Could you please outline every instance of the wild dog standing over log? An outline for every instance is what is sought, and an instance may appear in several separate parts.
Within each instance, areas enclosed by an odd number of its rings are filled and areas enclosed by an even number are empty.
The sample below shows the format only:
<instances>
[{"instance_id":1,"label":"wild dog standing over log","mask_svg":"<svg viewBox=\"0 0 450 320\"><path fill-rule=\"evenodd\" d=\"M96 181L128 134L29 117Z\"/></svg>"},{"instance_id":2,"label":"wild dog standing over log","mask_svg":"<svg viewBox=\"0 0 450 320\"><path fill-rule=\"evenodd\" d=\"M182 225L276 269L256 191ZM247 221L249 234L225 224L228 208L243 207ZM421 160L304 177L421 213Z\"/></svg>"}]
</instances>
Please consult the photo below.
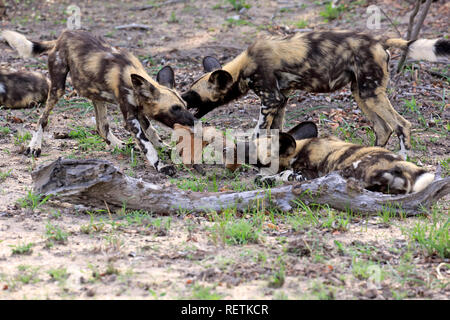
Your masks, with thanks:
<instances>
[{"instance_id":1,"label":"wild dog standing over log","mask_svg":"<svg viewBox=\"0 0 450 320\"><path fill-rule=\"evenodd\" d=\"M286 37L275 37L257 40L237 57L223 67L215 58L207 57L202 61L206 73L193 83L189 91L181 96L188 104L188 108L197 108L196 117L201 117L217 107L240 97L251 89L261 98L260 116L255 132L265 129L283 129L285 109L289 92L296 89L312 92L331 92L339 89L350 83L353 95L359 107L371 121L376 135L376 145L384 146L393 132L397 134L400 141L401 153L405 154L407 149L411 148L410 138L411 124L395 111L387 98L386 89L389 78L388 65L390 55L386 48L393 47L408 49L408 57L436 61L442 57L450 55L450 40L444 39L407 41L402 39L391 39L384 37L375 37L369 34L344 31L329 31L304 33Z\"/></svg>"},{"instance_id":2,"label":"wild dog standing over log","mask_svg":"<svg viewBox=\"0 0 450 320\"><path fill-rule=\"evenodd\" d=\"M121 148L124 144L111 133L107 119L107 111L105 103L118 103L122 112L125 122L125 126L134 136L139 146L152 166L159 171L170 175L174 173L174 166L161 163L154 145L159 146L163 145L161 140L150 124L149 119L155 119L172 128L175 123L192 126L195 120L191 113L187 111L185 103L178 93L173 89L174 83L174 73L170 67L165 67L157 74L157 83L148 75L140 61L132 54L124 50L118 50L99 38L95 37L86 31L63 31L57 40L40 42L29 41L21 34L11 31L3 31L3 38L23 56L30 56L48 52L48 64L51 81L51 85L45 110L37 123L37 129L27 149L27 153L36 156L40 156L43 132L47 126L49 115L55 105L65 92L66 75L70 72L73 85L79 94L92 100L95 110L97 126L97 130L107 143Z\"/></svg>"},{"instance_id":3,"label":"wild dog standing over log","mask_svg":"<svg viewBox=\"0 0 450 320\"><path fill-rule=\"evenodd\" d=\"M46 76L37 72L9 72L5 70L0 70L0 106L5 106L8 108L28 108L40 103L44 103L47 99L50 82Z\"/></svg>"},{"instance_id":4,"label":"wild dog standing over log","mask_svg":"<svg viewBox=\"0 0 450 320\"><path fill-rule=\"evenodd\" d=\"M293 128L287 133L280 133L279 151L280 173L274 176L262 177L261 181L270 183L274 181L299 181L313 179L323 176L333 171L341 171L341 175L345 178L352 177L362 182L364 188L373 191L395 194L418 192L427 187L434 180L434 175L410 162L404 161L401 157L386 149L379 147L367 147L345 142L333 136L318 138L317 126L311 122L303 122Z\"/></svg>"}]
</instances>

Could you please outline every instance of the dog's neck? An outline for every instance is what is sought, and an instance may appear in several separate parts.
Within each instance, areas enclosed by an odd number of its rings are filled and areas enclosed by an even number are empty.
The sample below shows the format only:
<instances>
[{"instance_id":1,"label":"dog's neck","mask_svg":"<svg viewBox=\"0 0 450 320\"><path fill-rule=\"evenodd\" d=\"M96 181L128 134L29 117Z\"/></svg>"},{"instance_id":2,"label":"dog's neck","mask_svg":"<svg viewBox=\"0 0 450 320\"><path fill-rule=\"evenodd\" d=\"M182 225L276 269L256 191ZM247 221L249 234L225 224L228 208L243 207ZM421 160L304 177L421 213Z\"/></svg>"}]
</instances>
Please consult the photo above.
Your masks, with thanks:
<instances>
[{"instance_id":1,"label":"dog's neck","mask_svg":"<svg viewBox=\"0 0 450 320\"><path fill-rule=\"evenodd\" d=\"M243 51L243 52L231 61L226 64L222 69L230 73L232 77L234 82L238 81L239 77L247 74L247 69L251 63L251 62L247 53L247 51Z\"/></svg>"},{"instance_id":2,"label":"dog's neck","mask_svg":"<svg viewBox=\"0 0 450 320\"><path fill-rule=\"evenodd\" d=\"M223 98L222 104L227 103L238 98L243 95L247 93L249 89L248 84L248 78L251 72L252 62L248 55L246 50L239 55L231 61L226 64L222 69L230 73L233 79L233 84L227 93Z\"/></svg>"}]
</instances>

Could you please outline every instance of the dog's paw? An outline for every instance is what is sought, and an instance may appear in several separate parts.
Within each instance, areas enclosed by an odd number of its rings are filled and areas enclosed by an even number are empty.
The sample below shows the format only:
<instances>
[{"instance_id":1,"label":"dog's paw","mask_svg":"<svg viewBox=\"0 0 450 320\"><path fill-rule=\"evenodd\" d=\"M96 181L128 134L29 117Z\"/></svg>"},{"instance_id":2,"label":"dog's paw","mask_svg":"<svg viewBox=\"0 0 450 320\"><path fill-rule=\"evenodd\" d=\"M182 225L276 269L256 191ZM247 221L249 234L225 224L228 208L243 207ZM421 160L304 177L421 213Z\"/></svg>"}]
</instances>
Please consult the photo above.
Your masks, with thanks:
<instances>
[{"instance_id":1,"label":"dog's paw","mask_svg":"<svg viewBox=\"0 0 450 320\"><path fill-rule=\"evenodd\" d=\"M39 147L28 146L26 150L25 151L25 155L27 155L31 157L35 157L36 158L40 156L41 152L41 148Z\"/></svg>"},{"instance_id":2,"label":"dog's paw","mask_svg":"<svg viewBox=\"0 0 450 320\"><path fill-rule=\"evenodd\" d=\"M276 182L276 179L273 177L269 176L257 175L255 178L254 183L259 187L271 187L275 186Z\"/></svg>"},{"instance_id":3,"label":"dog's paw","mask_svg":"<svg viewBox=\"0 0 450 320\"><path fill-rule=\"evenodd\" d=\"M176 169L174 165L166 165L159 167L158 171L168 176L172 176L176 174Z\"/></svg>"}]
</instances>

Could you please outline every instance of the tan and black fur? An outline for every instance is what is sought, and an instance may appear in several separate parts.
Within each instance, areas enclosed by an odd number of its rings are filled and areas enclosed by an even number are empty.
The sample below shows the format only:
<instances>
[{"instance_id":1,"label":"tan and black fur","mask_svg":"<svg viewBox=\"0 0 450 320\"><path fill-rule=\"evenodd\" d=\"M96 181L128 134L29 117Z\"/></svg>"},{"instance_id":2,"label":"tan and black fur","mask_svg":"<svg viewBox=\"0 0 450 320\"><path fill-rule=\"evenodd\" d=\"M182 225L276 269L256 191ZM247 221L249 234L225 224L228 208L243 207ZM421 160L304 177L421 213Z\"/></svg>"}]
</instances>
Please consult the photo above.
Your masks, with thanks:
<instances>
[{"instance_id":1,"label":"tan and black fur","mask_svg":"<svg viewBox=\"0 0 450 320\"><path fill-rule=\"evenodd\" d=\"M27 108L35 106L45 102L47 98L50 85L49 79L43 74L36 72L12 72L4 70L0 70L0 106L13 109L23 108Z\"/></svg>"},{"instance_id":2,"label":"tan and black fur","mask_svg":"<svg viewBox=\"0 0 450 320\"><path fill-rule=\"evenodd\" d=\"M109 128L105 103L118 103L125 121L125 127L132 133L149 162L159 171L169 174L174 173L174 167L161 164L154 146L162 146L162 141L150 124L149 119L155 119L170 127L177 123L190 126L194 125L194 118L190 112L186 110L185 102L173 88L174 84L174 77L173 70L168 66L159 71L156 82L148 75L140 61L132 54L124 50L120 50L113 47L100 38L95 37L87 32L79 30L75 31L63 31L57 40L41 42L33 42L26 39L23 35L10 31L3 32L3 36L11 46L17 49L21 55L26 56L48 53L48 63L51 85L45 110L39 120L36 131L26 153L37 156L41 153L42 134L47 125L49 115L55 105L65 92L66 77L70 71L73 86L80 95L92 100L96 114L97 130L107 143L115 146L122 147L123 143L113 135Z\"/></svg>"},{"instance_id":3,"label":"tan and black fur","mask_svg":"<svg viewBox=\"0 0 450 320\"><path fill-rule=\"evenodd\" d=\"M286 37L275 37L257 40L237 57L223 67L215 58L207 57L202 61L206 73L193 83L189 91L182 95L188 104L188 108L196 108L196 118L201 117L218 106L225 104L246 94L249 90L253 90L261 99L260 117L256 130L257 134L261 129L283 129L285 109L289 92L296 89L312 92L331 92L339 89L350 83L353 95L358 105L372 123L376 136L376 145L384 146L394 131L399 137L402 151L411 147L410 140L411 124L395 111L387 98L386 89L389 78L388 65L390 56L387 48L396 47L408 50L408 57L436 61L442 57L450 55L450 39L408 41L401 39L391 39L383 37L375 37L369 34L345 31L325 31L304 33Z\"/></svg>"},{"instance_id":4,"label":"tan and black fur","mask_svg":"<svg viewBox=\"0 0 450 320\"><path fill-rule=\"evenodd\" d=\"M348 178L352 177L363 183L363 187L372 191L395 194L417 192L422 190L433 181L434 175L412 163L405 161L398 155L386 149L379 147L367 147L345 142L333 136L329 136L318 138L317 128L313 122L303 122L286 133L280 134L280 172L277 176L263 177L262 180L279 180L286 181L312 179L323 176L333 171L340 171L343 177Z\"/></svg>"}]
</instances>

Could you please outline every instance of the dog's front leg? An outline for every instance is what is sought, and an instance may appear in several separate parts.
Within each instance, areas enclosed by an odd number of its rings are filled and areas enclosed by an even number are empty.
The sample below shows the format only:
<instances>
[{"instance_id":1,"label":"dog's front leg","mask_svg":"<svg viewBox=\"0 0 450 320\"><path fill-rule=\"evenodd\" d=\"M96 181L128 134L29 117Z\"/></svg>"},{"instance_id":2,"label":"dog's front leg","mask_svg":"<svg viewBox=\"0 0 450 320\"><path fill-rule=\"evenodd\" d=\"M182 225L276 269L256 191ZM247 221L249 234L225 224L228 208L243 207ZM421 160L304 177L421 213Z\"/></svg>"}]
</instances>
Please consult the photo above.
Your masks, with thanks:
<instances>
[{"instance_id":1,"label":"dog's front leg","mask_svg":"<svg viewBox=\"0 0 450 320\"><path fill-rule=\"evenodd\" d=\"M138 121L136 117L132 117L127 119L127 125L129 129L133 134L136 140L139 147L145 155L146 158L150 163L157 171L165 174L170 176L174 175L176 171L174 165L166 165L160 161L157 151L147 137L144 132L139 121Z\"/></svg>"},{"instance_id":2,"label":"dog's front leg","mask_svg":"<svg viewBox=\"0 0 450 320\"><path fill-rule=\"evenodd\" d=\"M260 97L261 101L261 105L259 119L256 127L254 133L256 137L259 137L260 135L265 133L268 134L270 129L282 129L283 127L285 108L287 101L287 99L278 88L278 82L275 78L274 82L275 82L274 86L268 88L266 84L256 85L252 88L255 93Z\"/></svg>"}]
</instances>

